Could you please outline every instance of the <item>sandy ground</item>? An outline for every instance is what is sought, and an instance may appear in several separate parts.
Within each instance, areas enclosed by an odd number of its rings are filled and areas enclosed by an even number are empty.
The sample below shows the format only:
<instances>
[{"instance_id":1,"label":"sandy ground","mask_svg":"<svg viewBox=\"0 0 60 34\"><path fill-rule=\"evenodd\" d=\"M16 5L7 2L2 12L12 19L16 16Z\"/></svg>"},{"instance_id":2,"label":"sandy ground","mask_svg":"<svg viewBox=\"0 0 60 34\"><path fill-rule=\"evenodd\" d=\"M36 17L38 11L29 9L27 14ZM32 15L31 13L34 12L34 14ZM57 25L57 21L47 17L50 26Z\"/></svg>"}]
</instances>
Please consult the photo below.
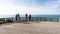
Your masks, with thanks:
<instances>
[{"instance_id":1,"label":"sandy ground","mask_svg":"<svg viewBox=\"0 0 60 34\"><path fill-rule=\"evenodd\" d=\"M35 22L30 22L30 24L20 23L16 23L8 24L4 24L0 25L0 34L60 34L60 23L52 22L37 22L39 23Z\"/></svg>"}]
</instances>

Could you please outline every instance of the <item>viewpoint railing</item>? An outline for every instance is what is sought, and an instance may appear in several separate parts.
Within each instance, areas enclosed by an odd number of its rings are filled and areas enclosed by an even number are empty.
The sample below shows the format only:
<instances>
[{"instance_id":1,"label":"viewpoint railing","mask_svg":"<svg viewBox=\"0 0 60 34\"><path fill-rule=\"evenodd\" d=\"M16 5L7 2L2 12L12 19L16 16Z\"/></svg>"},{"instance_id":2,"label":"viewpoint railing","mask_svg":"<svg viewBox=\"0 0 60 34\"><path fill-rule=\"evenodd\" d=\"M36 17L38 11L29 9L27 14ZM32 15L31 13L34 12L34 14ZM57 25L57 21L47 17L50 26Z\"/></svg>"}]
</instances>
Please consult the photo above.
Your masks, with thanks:
<instances>
[{"instance_id":1,"label":"viewpoint railing","mask_svg":"<svg viewBox=\"0 0 60 34\"><path fill-rule=\"evenodd\" d=\"M59 21L59 18L53 18L41 17L32 17L32 19L30 20L35 21L46 21L57 22Z\"/></svg>"},{"instance_id":2,"label":"viewpoint railing","mask_svg":"<svg viewBox=\"0 0 60 34\"><path fill-rule=\"evenodd\" d=\"M49 17L31 17L31 21L48 21L55 22L59 22L60 21L59 18L55 18ZM25 18L26 17L21 17L21 20L24 20ZM29 20L29 19L28 18L28 20Z\"/></svg>"},{"instance_id":3,"label":"viewpoint railing","mask_svg":"<svg viewBox=\"0 0 60 34\"><path fill-rule=\"evenodd\" d=\"M34 22L34 21L50 21L50 22L60 22L60 18L52 18L52 17L31 17L31 20L29 20L29 17L28 20L29 22ZM14 17L13 18L4 18L7 19L7 22L11 22L11 21L16 22ZM19 20L20 22L26 21L25 17L20 17L21 18L21 20ZM4 22L6 22L6 20L4 20ZM2 20L3 21L3 20ZM1 23L2 23L2 22Z\"/></svg>"}]
</instances>

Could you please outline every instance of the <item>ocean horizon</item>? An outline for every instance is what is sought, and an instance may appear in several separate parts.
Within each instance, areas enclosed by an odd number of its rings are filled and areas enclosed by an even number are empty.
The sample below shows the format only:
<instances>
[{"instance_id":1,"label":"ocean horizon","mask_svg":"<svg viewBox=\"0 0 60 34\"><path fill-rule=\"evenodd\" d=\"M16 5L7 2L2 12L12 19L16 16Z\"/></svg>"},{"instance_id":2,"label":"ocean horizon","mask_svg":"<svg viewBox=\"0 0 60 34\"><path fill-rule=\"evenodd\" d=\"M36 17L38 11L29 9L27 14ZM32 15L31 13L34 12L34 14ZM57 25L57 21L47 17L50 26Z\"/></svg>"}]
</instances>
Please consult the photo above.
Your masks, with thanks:
<instances>
[{"instance_id":1,"label":"ocean horizon","mask_svg":"<svg viewBox=\"0 0 60 34\"><path fill-rule=\"evenodd\" d=\"M33 17L52 17L55 18L53 17L60 18L60 15L30 15ZM4 18L15 17L15 15L0 15L0 18ZM20 17L25 17L25 15L20 15Z\"/></svg>"}]
</instances>

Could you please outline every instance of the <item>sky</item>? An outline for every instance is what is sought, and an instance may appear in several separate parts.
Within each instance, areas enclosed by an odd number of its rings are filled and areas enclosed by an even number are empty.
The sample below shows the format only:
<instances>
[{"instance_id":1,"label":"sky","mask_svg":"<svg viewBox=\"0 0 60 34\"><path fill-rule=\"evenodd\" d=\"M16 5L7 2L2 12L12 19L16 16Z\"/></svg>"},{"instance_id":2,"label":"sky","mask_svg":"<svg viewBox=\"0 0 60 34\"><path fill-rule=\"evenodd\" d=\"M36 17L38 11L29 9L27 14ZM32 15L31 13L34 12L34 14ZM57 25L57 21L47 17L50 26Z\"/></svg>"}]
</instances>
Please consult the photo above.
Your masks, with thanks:
<instances>
[{"instance_id":1,"label":"sky","mask_svg":"<svg viewBox=\"0 0 60 34\"><path fill-rule=\"evenodd\" d=\"M58 14L59 16L60 12L60 0L0 0L0 15L14 15L18 13L21 14L27 14L25 13L30 14L45 14L43 15L48 14L46 15L51 14Z\"/></svg>"}]
</instances>

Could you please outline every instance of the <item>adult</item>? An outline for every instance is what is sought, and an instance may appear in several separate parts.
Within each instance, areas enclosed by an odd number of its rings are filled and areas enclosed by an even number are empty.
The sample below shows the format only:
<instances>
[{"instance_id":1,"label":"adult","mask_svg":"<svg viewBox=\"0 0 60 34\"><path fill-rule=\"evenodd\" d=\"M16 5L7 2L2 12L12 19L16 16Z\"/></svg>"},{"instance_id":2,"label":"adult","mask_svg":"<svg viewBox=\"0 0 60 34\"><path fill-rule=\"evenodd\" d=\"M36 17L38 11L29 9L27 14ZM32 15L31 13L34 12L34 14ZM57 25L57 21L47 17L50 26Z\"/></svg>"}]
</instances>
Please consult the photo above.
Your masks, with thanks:
<instances>
[{"instance_id":1,"label":"adult","mask_svg":"<svg viewBox=\"0 0 60 34\"><path fill-rule=\"evenodd\" d=\"M17 22L18 21L17 14L16 14L15 18L15 22Z\"/></svg>"},{"instance_id":2,"label":"adult","mask_svg":"<svg viewBox=\"0 0 60 34\"><path fill-rule=\"evenodd\" d=\"M20 21L20 15L18 14L16 14L15 18L17 23L18 22Z\"/></svg>"},{"instance_id":3,"label":"adult","mask_svg":"<svg viewBox=\"0 0 60 34\"><path fill-rule=\"evenodd\" d=\"M17 14L18 18L18 22L22 21L21 20L20 16L21 15Z\"/></svg>"},{"instance_id":4,"label":"adult","mask_svg":"<svg viewBox=\"0 0 60 34\"><path fill-rule=\"evenodd\" d=\"M25 15L26 21L28 21L28 14Z\"/></svg>"},{"instance_id":5,"label":"adult","mask_svg":"<svg viewBox=\"0 0 60 34\"><path fill-rule=\"evenodd\" d=\"M31 21L31 15L29 15L29 21Z\"/></svg>"}]
</instances>

